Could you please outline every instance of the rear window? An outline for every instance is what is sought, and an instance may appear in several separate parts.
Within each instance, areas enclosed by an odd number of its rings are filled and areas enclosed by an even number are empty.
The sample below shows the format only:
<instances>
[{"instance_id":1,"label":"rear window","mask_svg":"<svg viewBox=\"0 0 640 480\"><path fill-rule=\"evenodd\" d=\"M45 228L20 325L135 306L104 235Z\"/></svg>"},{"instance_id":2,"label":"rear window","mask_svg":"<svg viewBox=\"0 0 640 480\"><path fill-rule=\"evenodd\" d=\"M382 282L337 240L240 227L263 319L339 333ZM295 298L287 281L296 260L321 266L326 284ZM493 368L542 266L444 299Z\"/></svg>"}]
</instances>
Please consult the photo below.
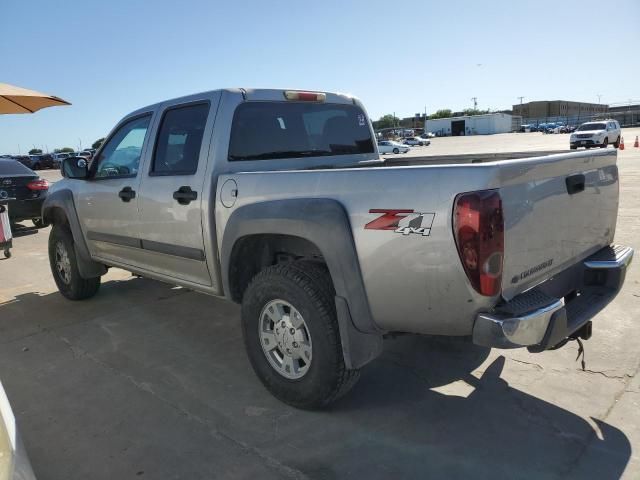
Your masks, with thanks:
<instances>
[{"instance_id":1,"label":"rear window","mask_svg":"<svg viewBox=\"0 0 640 480\"><path fill-rule=\"evenodd\" d=\"M307 157L361 154L374 152L374 146L369 126L363 111L354 105L295 102L247 102L238 106L234 114L228 157L230 161L255 160L282 158L303 158Z\"/></svg>"},{"instance_id":2,"label":"rear window","mask_svg":"<svg viewBox=\"0 0 640 480\"><path fill-rule=\"evenodd\" d=\"M4 160L0 159L0 176L18 175L29 174L33 174L33 171L28 168L19 162L15 160Z\"/></svg>"}]
</instances>

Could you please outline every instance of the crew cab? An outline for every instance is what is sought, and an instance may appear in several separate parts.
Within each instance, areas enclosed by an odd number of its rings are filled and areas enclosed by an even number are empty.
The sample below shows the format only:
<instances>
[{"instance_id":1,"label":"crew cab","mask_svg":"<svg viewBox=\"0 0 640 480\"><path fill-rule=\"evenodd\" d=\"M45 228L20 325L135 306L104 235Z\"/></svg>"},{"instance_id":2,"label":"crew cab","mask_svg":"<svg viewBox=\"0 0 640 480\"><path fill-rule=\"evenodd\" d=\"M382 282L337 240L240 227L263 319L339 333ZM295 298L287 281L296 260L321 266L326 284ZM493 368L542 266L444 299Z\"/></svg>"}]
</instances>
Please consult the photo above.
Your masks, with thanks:
<instances>
[{"instance_id":1,"label":"crew cab","mask_svg":"<svg viewBox=\"0 0 640 480\"><path fill-rule=\"evenodd\" d=\"M361 101L348 95L294 90L226 89L183 97L142 108L126 116L112 131L91 162L79 157L63 160L63 179L54 185L43 207L43 221L53 225L48 243L52 274L62 295L74 301L97 294L101 277L111 266L242 304L241 323L248 357L259 379L276 397L299 408L320 408L333 402L353 386L361 368L381 354L384 336L398 332L471 337L476 344L500 348L526 347L535 352L558 347L572 338L591 336L591 319L618 294L634 250L613 244L618 206L618 174L615 149L547 155L513 154L381 159L371 125Z\"/></svg>"}]
</instances>

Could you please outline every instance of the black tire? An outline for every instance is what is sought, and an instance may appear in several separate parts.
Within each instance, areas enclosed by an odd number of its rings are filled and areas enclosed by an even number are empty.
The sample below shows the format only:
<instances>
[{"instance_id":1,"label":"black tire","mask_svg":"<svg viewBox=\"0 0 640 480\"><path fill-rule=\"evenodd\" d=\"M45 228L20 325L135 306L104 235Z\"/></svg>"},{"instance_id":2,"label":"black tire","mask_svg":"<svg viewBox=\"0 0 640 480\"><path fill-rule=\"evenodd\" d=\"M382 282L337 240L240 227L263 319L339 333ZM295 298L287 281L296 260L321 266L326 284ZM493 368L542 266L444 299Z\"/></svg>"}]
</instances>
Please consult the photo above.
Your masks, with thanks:
<instances>
[{"instance_id":1,"label":"black tire","mask_svg":"<svg viewBox=\"0 0 640 480\"><path fill-rule=\"evenodd\" d=\"M620 137L621 136L617 137L617 139L613 144L614 148L619 148L620 144Z\"/></svg>"},{"instance_id":2,"label":"black tire","mask_svg":"<svg viewBox=\"0 0 640 480\"><path fill-rule=\"evenodd\" d=\"M334 292L329 273L323 265L315 262L296 262L271 266L256 275L244 294L242 305L242 327L245 346L254 371L263 384L275 397L292 406L303 409L316 409L326 407L348 392L355 384L359 377L359 370L349 370L345 367L334 300ZM294 306L302 316L310 335L313 349L312 360L307 372L301 378L289 379L282 375L269 363L263 350L258 332L261 312L269 302L277 299L283 300Z\"/></svg>"},{"instance_id":3,"label":"black tire","mask_svg":"<svg viewBox=\"0 0 640 480\"><path fill-rule=\"evenodd\" d=\"M12 256L10 249L9 250L8 248L4 250L4 257L8 259L9 258L11 258L11 254Z\"/></svg>"},{"instance_id":4,"label":"black tire","mask_svg":"<svg viewBox=\"0 0 640 480\"><path fill-rule=\"evenodd\" d=\"M578 148L575 146L571 146L570 148L571 150L575 150Z\"/></svg>"},{"instance_id":5,"label":"black tire","mask_svg":"<svg viewBox=\"0 0 640 480\"><path fill-rule=\"evenodd\" d=\"M394 148L393 151L394 154L398 154L399 153L399 149L398 148Z\"/></svg>"},{"instance_id":6,"label":"black tire","mask_svg":"<svg viewBox=\"0 0 640 480\"><path fill-rule=\"evenodd\" d=\"M32 222L35 227L39 229L42 228L44 228L45 225L42 219L43 218L36 218L32 219Z\"/></svg>"},{"instance_id":7,"label":"black tire","mask_svg":"<svg viewBox=\"0 0 640 480\"><path fill-rule=\"evenodd\" d=\"M49 247L48 245L50 265L53 276L60 293L66 298L70 300L83 300L93 297L99 290L101 278L98 277L86 279L81 277L78 269L73 237L68 228L62 225L54 225L49 236ZM57 269L56 252L59 244L63 248L68 258L69 264L68 279L63 278L63 274Z\"/></svg>"},{"instance_id":8,"label":"black tire","mask_svg":"<svg viewBox=\"0 0 640 480\"><path fill-rule=\"evenodd\" d=\"M600 148L607 148L608 144L608 137L605 137L604 141L603 142L600 146Z\"/></svg>"},{"instance_id":9,"label":"black tire","mask_svg":"<svg viewBox=\"0 0 640 480\"><path fill-rule=\"evenodd\" d=\"M38 163L34 164L32 168L35 172L35 170L40 170L40 165L41 164Z\"/></svg>"}]
</instances>

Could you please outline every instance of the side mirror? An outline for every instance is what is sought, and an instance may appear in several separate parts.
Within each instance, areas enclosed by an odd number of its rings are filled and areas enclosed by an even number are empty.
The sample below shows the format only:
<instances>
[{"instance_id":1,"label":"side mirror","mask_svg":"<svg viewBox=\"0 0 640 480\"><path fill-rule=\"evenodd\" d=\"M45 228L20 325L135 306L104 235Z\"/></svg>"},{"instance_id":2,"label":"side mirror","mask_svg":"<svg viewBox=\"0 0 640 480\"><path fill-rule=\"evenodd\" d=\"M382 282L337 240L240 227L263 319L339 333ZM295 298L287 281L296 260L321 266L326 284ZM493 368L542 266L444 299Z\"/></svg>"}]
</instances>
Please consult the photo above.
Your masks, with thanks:
<instances>
[{"instance_id":1,"label":"side mirror","mask_svg":"<svg viewBox=\"0 0 640 480\"><path fill-rule=\"evenodd\" d=\"M88 178L88 164L85 158L81 157L70 157L63 160L61 170L62 175L66 178L75 179L84 179Z\"/></svg>"}]
</instances>

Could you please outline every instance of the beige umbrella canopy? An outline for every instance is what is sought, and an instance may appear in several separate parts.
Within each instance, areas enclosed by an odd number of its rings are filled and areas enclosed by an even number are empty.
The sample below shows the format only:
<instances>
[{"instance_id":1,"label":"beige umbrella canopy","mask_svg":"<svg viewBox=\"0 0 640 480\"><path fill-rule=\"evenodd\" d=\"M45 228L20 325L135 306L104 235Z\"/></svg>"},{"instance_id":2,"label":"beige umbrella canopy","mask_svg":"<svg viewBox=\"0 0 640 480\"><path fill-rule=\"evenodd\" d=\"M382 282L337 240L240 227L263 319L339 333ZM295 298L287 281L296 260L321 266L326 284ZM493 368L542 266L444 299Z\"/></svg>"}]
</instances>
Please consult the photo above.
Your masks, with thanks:
<instances>
[{"instance_id":1,"label":"beige umbrella canopy","mask_svg":"<svg viewBox=\"0 0 640 480\"><path fill-rule=\"evenodd\" d=\"M26 89L8 84L0 83L0 114L10 114L33 113L43 108L54 106L70 105L70 103L57 97Z\"/></svg>"}]
</instances>

